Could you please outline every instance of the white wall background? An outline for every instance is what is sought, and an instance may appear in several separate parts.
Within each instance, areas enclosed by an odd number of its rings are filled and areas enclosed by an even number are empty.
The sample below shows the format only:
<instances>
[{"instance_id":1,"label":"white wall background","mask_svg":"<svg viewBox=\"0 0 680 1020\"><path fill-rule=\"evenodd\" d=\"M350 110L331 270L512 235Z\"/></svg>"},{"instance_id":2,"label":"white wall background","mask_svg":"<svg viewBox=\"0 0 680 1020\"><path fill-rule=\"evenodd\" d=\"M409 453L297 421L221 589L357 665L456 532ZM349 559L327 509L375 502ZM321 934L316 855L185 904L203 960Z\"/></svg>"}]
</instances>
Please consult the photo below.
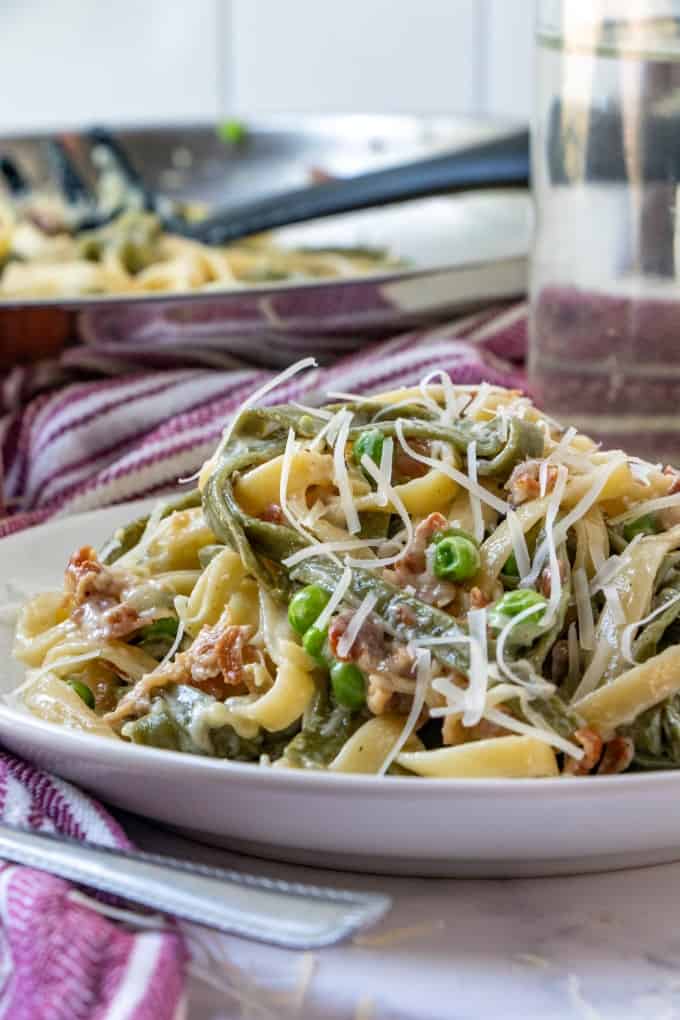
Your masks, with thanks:
<instances>
[{"instance_id":1,"label":"white wall background","mask_svg":"<svg viewBox=\"0 0 680 1020\"><path fill-rule=\"evenodd\" d=\"M326 0L114 0L2 0L0 7L0 130L111 120L132 121L212 118L230 110L245 113L282 111L461 112L528 116L531 101L533 0L344 0L340 5Z\"/></svg>"}]
</instances>

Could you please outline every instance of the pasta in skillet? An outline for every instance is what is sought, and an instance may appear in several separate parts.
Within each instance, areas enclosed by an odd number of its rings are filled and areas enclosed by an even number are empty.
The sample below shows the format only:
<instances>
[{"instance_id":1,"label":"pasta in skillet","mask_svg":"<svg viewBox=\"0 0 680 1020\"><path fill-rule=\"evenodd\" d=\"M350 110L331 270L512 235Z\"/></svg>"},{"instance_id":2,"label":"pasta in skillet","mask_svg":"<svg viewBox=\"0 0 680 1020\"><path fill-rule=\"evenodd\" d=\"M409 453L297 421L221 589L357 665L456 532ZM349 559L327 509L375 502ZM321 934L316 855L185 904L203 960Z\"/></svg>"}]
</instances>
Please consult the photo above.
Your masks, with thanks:
<instances>
[{"instance_id":1,"label":"pasta in skillet","mask_svg":"<svg viewBox=\"0 0 680 1020\"><path fill-rule=\"evenodd\" d=\"M63 591L38 595L24 607L17 627L16 656L27 666L27 678L14 697L28 710L53 722L136 744L282 768L445 778L580 776L680 766L680 474L595 445L590 439L545 417L521 393L487 385L462 387L437 373L412 389L306 408L298 405L260 406L255 393L227 427L216 452L202 468L196 490L159 505L148 517L120 529L101 552L84 545L67 564Z\"/></svg>"}]
</instances>

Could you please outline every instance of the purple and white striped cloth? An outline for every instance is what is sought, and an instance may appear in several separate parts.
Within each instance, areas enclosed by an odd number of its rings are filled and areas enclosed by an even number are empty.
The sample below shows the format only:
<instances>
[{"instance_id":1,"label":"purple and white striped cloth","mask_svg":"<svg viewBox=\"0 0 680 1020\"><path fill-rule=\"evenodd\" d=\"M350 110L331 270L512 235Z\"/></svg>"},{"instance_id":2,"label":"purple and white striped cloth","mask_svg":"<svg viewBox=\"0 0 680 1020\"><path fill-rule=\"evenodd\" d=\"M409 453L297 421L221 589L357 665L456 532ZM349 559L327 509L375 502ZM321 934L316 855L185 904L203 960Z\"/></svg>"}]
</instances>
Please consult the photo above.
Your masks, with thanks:
<instances>
[{"instance_id":1,"label":"purple and white striped cloth","mask_svg":"<svg viewBox=\"0 0 680 1020\"><path fill-rule=\"evenodd\" d=\"M227 418L253 390L263 385L274 373L224 355L231 367L207 368L200 343L161 348L171 367L158 367L160 351L153 358L146 349L124 351L118 359L112 357L110 340L100 346L95 342L66 351L59 361L15 368L0 384L0 432L6 516L0 522L0 537L44 520L57 512L74 513L163 492L176 487L178 478L191 475L213 449ZM483 381L523 387L522 365L526 346L526 312L523 304L488 310L434 329L409 333L342 358L329 367L300 374L268 393L268 403L310 399L328 391L370 392L414 383L435 368L447 371L454 382L473 383Z\"/></svg>"},{"instance_id":2,"label":"purple and white striped cloth","mask_svg":"<svg viewBox=\"0 0 680 1020\"><path fill-rule=\"evenodd\" d=\"M0 447L4 469L0 538L60 513L74 513L172 490L180 477L191 475L212 451L228 417L248 395L274 375L227 352L203 348L198 338L186 343L181 334L170 343L167 337L135 345L92 338L84 345L66 350L59 360L15 368L0 383ZM168 931L132 933L90 908L68 882L28 868L6 864L0 871L0 1020L176 1020L183 1008L185 950L180 935ZM435 369L447 371L455 383L484 382L523 387L527 313L523 304L489 309L434 329L412 332L343 357L329 367L297 375L268 393L267 402L318 400L326 391L367 392L413 384ZM105 811L71 786L0 752L0 814L10 822L115 846L129 846L124 833ZM291 360L312 352L298 341ZM266 360L266 346L254 352L257 365Z\"/></svg>"},{"instance_id":3,"label":"purple and white striped cloth","mask_svg":"<svg viewBox=\"0 0 680 1020\"><path fill-rule=\"evenodd\" d=\"M28 867L6 864L0 866L0 1017L9 1020L178 1020L184 1009L184 964L186 955L181 935L170 931L130 931L91 908L97 901L90 901L65 880ZM100 806L68 784L6 754L0 752L0 816L13 824L120 848L132 846L121 828Z\"/></svg>"}]
</instances>

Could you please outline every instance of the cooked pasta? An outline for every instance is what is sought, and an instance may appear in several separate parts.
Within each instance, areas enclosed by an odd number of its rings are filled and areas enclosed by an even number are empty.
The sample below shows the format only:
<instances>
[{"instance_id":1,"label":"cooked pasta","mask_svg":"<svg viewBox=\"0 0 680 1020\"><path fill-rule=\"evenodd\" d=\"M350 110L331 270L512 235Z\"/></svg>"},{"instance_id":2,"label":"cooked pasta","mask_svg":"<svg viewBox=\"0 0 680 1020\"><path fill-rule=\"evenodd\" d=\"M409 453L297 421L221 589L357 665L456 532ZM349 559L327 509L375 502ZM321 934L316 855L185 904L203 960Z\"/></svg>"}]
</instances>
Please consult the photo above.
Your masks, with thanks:
<instances>
[{"instance_id":1,"label":"cooked pasta","mask_svg":"<svg viewBox=\"0 0 680 1020\"><path fill-rule=\"evenodd\" d=\"M680 766L680 473L596 446L590 439L545 417L520 392L489 386L453 386L447 378L441 386L426 380L417 388L309 408L259 405L256 393L228 425L216 452L200 471L198 488L119 530L100 553L85 545L69 559L63 590L38 595L24 607L17 627L16 655L26 666L26 679L14 697L24 708L57 724L136 744L282 768L434 778L531 778L601 774Z\"/></svg>"},{"instance_id":2,"label":"cooked pasta","mask_svg":"<svg viewBox=\"0 0 680 1020\"><path fill-rule=\"evenodd\" d=\"M287 248L265 234L223 246L210 246L164 231L157 215L129 208L96 229L78 229L68 206L53 197L37 194L20 201L0 198L0 298L56 298L86 295L172 293L200 290L224 290L289 281L350 277L380 272L402 264L382 249L360 248Z\"/></svg>"}]
</instances>

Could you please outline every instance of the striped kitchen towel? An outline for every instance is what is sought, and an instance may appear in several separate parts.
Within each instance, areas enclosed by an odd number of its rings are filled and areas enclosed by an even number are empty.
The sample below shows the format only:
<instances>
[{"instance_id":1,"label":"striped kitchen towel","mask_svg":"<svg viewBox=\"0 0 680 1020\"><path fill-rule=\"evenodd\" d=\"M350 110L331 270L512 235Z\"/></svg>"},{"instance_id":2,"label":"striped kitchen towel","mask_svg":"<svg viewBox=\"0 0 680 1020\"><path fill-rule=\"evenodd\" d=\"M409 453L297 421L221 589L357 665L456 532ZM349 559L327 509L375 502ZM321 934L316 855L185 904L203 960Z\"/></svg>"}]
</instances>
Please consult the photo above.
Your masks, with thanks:
<instances>
[{"instance_id":1,"label":"striped kitchen towel","mask_svg":"<svg viewBox=\"0 0 680 1020\"><path fill-rule=\"evenodd\" d=\"M0 1017L6 1020L177 1020L184 1012L184 964L186 954L181 936L171 930L134 930L106 918L107 906L79 891L67 881L27 867L7 864L0 866ZM68 784L4 753L0 753L0 816L5 822L120 848L132 846L121 828L100 806Z\"/></svg>"},{"instance_id":2,"label":"striped kitchen towel","mask_svg":"<svg viewBox=\"0 0 680 1020\"><path fill-rule=\"evenodd\" d=\"M191 475L212 450L229 416L251 392L273 378L274 373L193 343L127 345L98 342L96 336L83 346L69 349L56 361L17 367L0 382L0 447L4 469L0 537L55 516L170 491L181 477ZM172 931L135 932L102 915L100 900L85 898L66 881L28 868L5 864L0 873L0 1020L176 1020L182 1009L185 952L181 937ZM319 401L327 391L367 392L412 384L429 372L446 371L456 383L488 382L522 387L526 332L526 308L518 305L491 309L434 329L409 333L337 360L334 364L280 381L265 397L268 403L292 400ZM130 845L120 827L96 804L69 785L0 752L0 810L5 820L114 846Z\"/></svg>"},{"instance_id":3,"label":"striped kitchen towel","mask_svg":"<svg viewBox=\"0 0 680 1020\"><path fill-rule=\"evenodd\" d=\"M44 520L58 512L74 513L169 491L180 477L191 476L214 447L228 417L250 393L275 374L232 358L230 367L206 368L201 345L173 348L172 367L159 369L147 348L125 352L124 358L112 358L110 341L100 346L95 342L66 351L59 361L15 368L0 385L0 447L4 469L4 517L0 523L0 537ZM363 393L413 384L433 370L447 371L454 382L477 383L481 381L523 387L522 365L526 346L526 312L523 304L483 311L445 326L409 333L342 358L329 367L300 374L273 389L265 398L271 403L298 400L315 401L331 390Z\"/></svg>"}]
</instances>

